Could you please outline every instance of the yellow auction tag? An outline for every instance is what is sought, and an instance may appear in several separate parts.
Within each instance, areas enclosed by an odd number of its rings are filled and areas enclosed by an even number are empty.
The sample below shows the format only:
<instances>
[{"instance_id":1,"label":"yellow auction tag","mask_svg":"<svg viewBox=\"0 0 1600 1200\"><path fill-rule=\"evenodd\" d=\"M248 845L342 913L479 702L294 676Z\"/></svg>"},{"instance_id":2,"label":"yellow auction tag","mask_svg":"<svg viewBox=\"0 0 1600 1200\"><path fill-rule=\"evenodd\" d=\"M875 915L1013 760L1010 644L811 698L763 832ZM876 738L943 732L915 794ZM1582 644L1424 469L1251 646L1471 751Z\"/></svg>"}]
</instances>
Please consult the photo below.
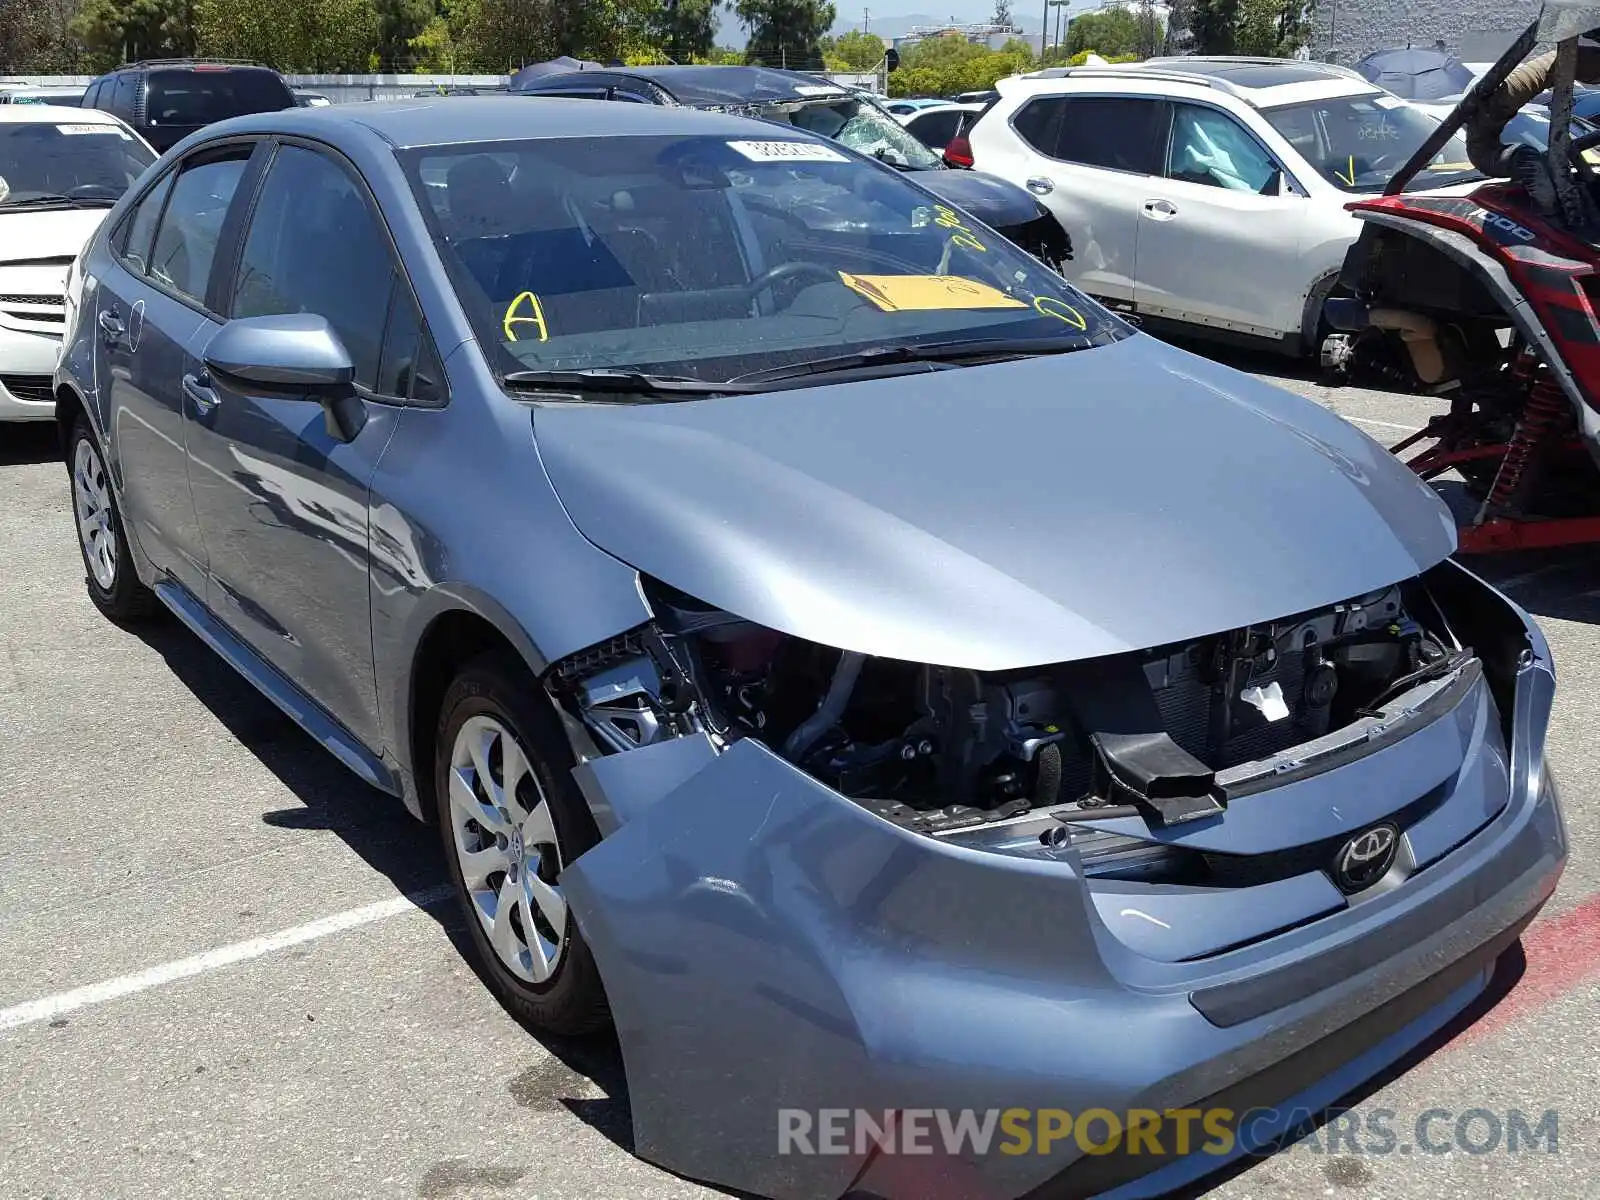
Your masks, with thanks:
<instances>
[{"instance_id":1,"label":"yellow auction tag","mask_svg":"<svg viewBox=\"0 0 1600 1200\"><path fill-rule=\"evenodd\" d=\"M842 282L884 312L943 310L1028 308L1027 304L1008 296L990 285L962 277L945 275L856 275L840 271L839 275Z\"/></svg>"},{"instance_id":2,"label":"yellow auction tag","mask_svg":"<svg viewBox=\"0 0 1600 1200\"><path fill-rule=\"evenodd\" d=\"M530 291L523 291L507 307L503 320L503 331L507 341L515 343L518 339L515 332L515 326L523 324L534 324L538 330L540 343L548 340L548 328L539 298ZM527 315L522 315L517 311L525 304L530 310Z\"/></svg>"}]
</instances>

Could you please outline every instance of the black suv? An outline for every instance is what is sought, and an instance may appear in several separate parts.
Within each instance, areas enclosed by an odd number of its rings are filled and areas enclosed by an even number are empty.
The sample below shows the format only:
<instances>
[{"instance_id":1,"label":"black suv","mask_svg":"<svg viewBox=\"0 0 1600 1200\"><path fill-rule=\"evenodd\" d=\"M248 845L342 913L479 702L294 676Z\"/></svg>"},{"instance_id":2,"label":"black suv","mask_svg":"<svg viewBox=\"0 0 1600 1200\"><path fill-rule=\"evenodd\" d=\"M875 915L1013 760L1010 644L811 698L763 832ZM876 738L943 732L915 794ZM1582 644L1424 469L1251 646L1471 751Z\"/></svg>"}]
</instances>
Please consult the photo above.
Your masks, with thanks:
<instances>
[{"instance_id":1,"label":"black suv","mask_svg":"<svg viewBox=\"0 0 1600 1200\"><path fill-rule=\"evenodd\" d=\"M197 129L228 117L293 108L298 106L290 86L278 72L258 64L188 60L151 60L128 64L91 82L80 106L112 112L137 131L159 152L163 152Z\"/></svg>"}]
</instances>

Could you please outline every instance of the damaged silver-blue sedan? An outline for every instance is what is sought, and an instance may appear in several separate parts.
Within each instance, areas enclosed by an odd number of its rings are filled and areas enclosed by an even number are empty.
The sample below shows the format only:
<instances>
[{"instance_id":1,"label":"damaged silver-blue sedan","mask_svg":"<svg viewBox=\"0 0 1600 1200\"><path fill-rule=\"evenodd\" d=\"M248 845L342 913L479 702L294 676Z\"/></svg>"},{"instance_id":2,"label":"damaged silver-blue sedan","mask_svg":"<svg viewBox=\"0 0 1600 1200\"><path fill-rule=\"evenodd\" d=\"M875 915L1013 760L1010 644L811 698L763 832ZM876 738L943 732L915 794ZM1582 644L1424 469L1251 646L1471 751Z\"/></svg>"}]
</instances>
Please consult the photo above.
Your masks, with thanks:
<instances>
[{"instance_id":1,"label":"damaged silver-blue sedan","mask_svg":"<svg viewBox=\"0 0 1600 1200\"><path fill-rule=\"evenodd\" d=\"M1146 337L912 178L807 133L726 115L624 104L488 98L293 110L215 124L176 147L121 201L72 270L57 409L91 598L114 621L172 612L358 774L437 826L485 976L509 1007L542 1032L618 1031L638 1153L679 1173L787 1200L1060 1197L1151 1194L1271 1139L1274 1114L1327 1105L1460 1013L1555 887L1567 849L1544 746L1554 680L1548 645L1526 613L1450 559L1454 525L1434 494L1373 442L1320 407ZM852 1109L888 1126L929 1110L1083 1114L1199 1110L1230 1127L1205 1153L1174 1140L1088 1154L1082 1137L987 1155L970 1143L913 1160L870 1140L782 1142Z\"/></svg>"}]
</instances>

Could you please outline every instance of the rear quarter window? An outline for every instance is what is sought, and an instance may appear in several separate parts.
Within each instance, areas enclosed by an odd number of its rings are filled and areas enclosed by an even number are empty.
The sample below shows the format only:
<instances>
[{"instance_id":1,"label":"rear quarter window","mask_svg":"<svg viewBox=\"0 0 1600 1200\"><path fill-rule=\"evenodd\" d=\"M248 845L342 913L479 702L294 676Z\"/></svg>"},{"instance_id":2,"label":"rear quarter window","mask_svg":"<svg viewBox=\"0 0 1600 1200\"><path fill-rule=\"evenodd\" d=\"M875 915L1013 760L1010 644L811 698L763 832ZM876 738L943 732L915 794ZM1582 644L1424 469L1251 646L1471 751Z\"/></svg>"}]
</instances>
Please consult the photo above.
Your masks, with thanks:
<instances>
[{"instance_id":1,"label":"rear quarter window","mask_svg":"<svg viewBox=\"0 0 1600 1200\"><path fill-rule=\"evenodd\" d=\"M271 71L247 69L218 70L159 70L150 73L146 109L151 125L198 126L245 114L275 111L296 107L292 93L281 77Z\"/></svg>"}]
</instances>

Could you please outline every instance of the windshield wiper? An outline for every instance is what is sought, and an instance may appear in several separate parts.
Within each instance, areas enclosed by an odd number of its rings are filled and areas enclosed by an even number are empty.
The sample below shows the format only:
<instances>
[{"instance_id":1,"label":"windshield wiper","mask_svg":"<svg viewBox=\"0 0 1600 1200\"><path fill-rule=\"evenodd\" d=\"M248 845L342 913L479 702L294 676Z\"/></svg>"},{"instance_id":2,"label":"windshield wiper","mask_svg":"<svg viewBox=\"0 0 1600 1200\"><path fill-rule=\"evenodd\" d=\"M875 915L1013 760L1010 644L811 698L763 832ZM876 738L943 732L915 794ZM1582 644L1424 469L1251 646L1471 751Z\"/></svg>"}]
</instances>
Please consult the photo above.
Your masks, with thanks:
<instances>
[{"instance_id":1,"label":"windshield wiper","mask_svg":"<svg viewBox=\"0 0 1600 1200\"><path fill-rule=\"evenodd\" d=\"M847 354L803 361L737 376L729 382L734 385L763 383L814 375L824 375L894 364L963 364L1065 353L1087 348L1095 343L1086 338L1056 336L1047 338L975 339L928 343L878 346Z\"/></svg>"},{"instance_id":2,"label":"windshield wiper","mask_svg":"<svg viewBox=\"0 0 1600 1200\"><path fill-rule=\"evenodd\" d=\"M680 376L664 376L632 371L604 368L588 368L568 370L526 370L507 373L502 378L507 385L533 390L573 390L583 392L616 393L651 395L708 396L751 391L737 382L721 383Z\"/></svg>"},{"instance_id":3,"label":"windshield wiper","mask_svg":"<svg viewBox=\"0 0 1600 1200\"><path fill-rule=\"evenodd\" d=\"M74 207L111 207L115 205L116 200L104 198L76 198L63 195L49 194L28 197L24 199L13 199L0 202L0 209L21 209L49 205L66 205Z\"/></svg>"}]
</instances>

